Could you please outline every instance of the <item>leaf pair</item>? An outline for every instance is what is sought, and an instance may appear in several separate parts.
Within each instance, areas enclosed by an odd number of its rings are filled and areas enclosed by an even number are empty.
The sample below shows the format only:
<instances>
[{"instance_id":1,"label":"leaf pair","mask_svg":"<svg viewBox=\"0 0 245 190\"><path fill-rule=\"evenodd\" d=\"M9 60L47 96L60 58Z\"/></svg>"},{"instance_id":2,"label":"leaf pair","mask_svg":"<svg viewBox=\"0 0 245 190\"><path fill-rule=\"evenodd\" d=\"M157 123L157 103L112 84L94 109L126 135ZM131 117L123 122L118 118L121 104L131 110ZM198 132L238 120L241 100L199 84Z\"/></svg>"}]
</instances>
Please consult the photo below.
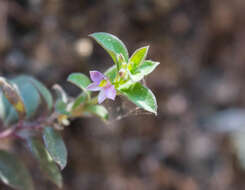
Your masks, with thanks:
<instances>
[{"instance_id":1,"label":"leaf pair","mask_svg":"<svg viewBox=\"0 0 245 190\"><path fill-rule=\"evenodd\" d=\"M62 186L62 176L59 169L56 164L58 164L59 165L61 170L63 170L67 163L67 150L63 140L59 133L56 131L51 127L45 127L43 132L43 136L44 146L43 143L39 139L32 137L28 139L28 146L30 149L32 153L39 163L40 165L41 170L46 174L47 178L59 187L61 188Z\"/></svg>"},{"instance_id":2,"label":"leaf pair","mask_svg":"<svg viewBox=\"0 0 245 190\"><path fill-rule=\"evenodd\" d=\"M72 111L71 111L73 116L80 116L80 114L84 114L89 113L95 115L99 117L103 120L107 120L109 115L108 112L104 106L100 105L95 105L90 101L91 97L90 98L90 93L87 89L87 87L91 82L89 78L85 75L81 73L73 73L69 75L67 80L78 87L84 92L75 99L72 106ZM82 108L80 107L82 104ZM82 110L79 109L81 108Z\"/></svg>"},{"instance_id":3,"label":"leaf pair","mask_svg":"<svg viewBox=\"0 0 245 190\"><path fill-rule=\"evenodd\" d=\"M9 186L10 186L19 190L33 190L34 188L32 180L30 175L24 164L17 158L17 156L11 153L9 153L3 150L0 150L0 178L2 182Z\"/></svg>"},{"instance_id":4,"label":"leaf pair","mask_svg":"<svg viewBox=\"0 0 245 190\"><path fill-rule=\"evenodd\" d=\"M119 74L118 72L121 68L125 69L131 80L122 81L115 85L118 91L138 106L148 111L157 114L157 103L154 95L151 90L146 87L138 82L141 80L147 75L151 73L160 63L148 60L145 60L148 50L149 46L144 47L139 49L135 51L131 57L129 58L127 49L123 42L119 39L113 35L106 33L96 33L89 35L93 38L107 51L114 61L115 65L108 69L105 74L113 83L117 78ZM124 59L126 63L125 68L124 67L122 59ZM124 58L119 59L121 55Z\"/></svg>"},{"instance_id":5,"label":"leaf pair","mask_svg":"<svg viewBox=\"0 0 245 190\"><path fill-rule=\"evenodd\" d=\"M62 188L62 176L59 169L56 164L56 163L60 166L61 170L66 166L67 160L67 150L62 138L59 133L50 127L45 127L43 134L43 139L45 146L44 146L42 141L37 138L31 137L27 139L28 148L29 148L39 164L41 169L50 181L51 181L59 187ZM7 152L3 150L0 150L0 178L2 182L16 189L23 190L34 190L32 179L30 174L26 167L18 158L18 156Z\"/></svg>"}]
</instances>

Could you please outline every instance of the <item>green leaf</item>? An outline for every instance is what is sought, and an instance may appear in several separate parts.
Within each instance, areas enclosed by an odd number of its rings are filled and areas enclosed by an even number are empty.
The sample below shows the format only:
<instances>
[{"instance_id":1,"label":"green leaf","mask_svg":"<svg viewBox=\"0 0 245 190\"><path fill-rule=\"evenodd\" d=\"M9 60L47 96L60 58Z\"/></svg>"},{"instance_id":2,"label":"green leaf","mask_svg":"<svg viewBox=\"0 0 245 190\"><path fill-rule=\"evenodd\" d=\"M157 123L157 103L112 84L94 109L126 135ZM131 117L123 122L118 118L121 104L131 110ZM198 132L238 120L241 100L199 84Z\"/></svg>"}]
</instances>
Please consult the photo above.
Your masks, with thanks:
<instances>
[{"instance_id":1,"label":"green leaf","mask_svg":"<svg viewBox=\"0 0 245 190\"><path fill-rule=\"evenodd\" d=\"M19 156L15 155L14 155L2 150L0 150L0 178L3 183L13 188L20 190L32 190L34 189L31 177L28 171L23 163L17 158Z\"/></svg>"},{"instance_id":2,"label":"green leaf","mask_svg":"<svg viewBox=\"0 0 245 190\"><path fill-rule=\"evenodd\" d=\"M69 115L70 114L68 108L67 110L68 106L68 96L61 86L57 84L56 83L53 87L53 88L55 91L57 95L57 99L55 103L55 111L61 114Z\"/></svg>"},{"instance_id":3,"label":"green leaf","mask_svg":"<svg viewBox=\"0 0 245 190\"><path fill-rule=\"evenodd\" d=\"M32 77L27 76L28 78L34 85L38 90L40 94L41 94L45 101L47 105L48 110L50 111L52 109L53 105L53 99L52 95L49 90L45 87L46 86L34 78Z\"/></svg>"},{"instance_id":4,"label":"green leaf","mask_svg":"<svg viewBox=\"0 0 245 190\"><path fill-rule=\"evenodd\" d=\"M242 169L244 170L245 168L245 142L244 137L245 139L245 135L244 131L240 130L241 131L233 131L230 135L230 139L233 146L235 150L235 152L238 158L238 160L240 163ZM243 128L243 124L244 124L243 122L242 126Z\"/></svg>"},{"instance_id":5,"label":"green leaf","mask_svg":"<svg viewBox=\"0 0 245 190\"><path fill-rule=\"evenodd\" d=\"M108 116L108 112L104 106L100 105L90 105L85 108L86 111L91 113L99 117L103 120L108 120L109 114Z\"/></svg>"},{"instance_id":6,"label":"green leaf","mask_svg":"<svg viewBox=\"0 0 245 190\"><path fill-rule=\"evenodd\" d=\"M67 150L63 140L60 134L52 128L50 127L45 127L43 133L43 139L46 147L49 153L55 162L60 166L62 170L64 169L67 163Z\"/></svg>"},{"instance_id":7,"label":"green leaf","mask_svg":"<svg viewBox=\"0 0 245 190\"><path fill-rule=\"evenodd\" d=\"M41 98L39 93L35 86L31 82L27 77L20 76L11 80L11 85L15 86L15 87L18 91L18 93L22 100L24 104L27 119L29 119L33 117L36 113L41 102ZM4 106L4 115L0 116L3 118L5 124L7 125L12 124L18 121L20 118L14 106L11 105L10 102L1 95L2 106L3 104Z\"/></svg>"},{"instance_id":8,"label":"green leaf","mask_svg":"<svg viewBox=\"0 0 245 190\"><path fill-rule=\"evenodd\" d=\"M9 116L12 109L15 113L16 114L14 119L12 120L17 121L18 119L18 115L16 111L13 107L9 102L5 96L4 95L2 91L0 93L0 117L2 121L3 121L5 125L8 125L9 122L6 120Z\"/></svg>"},{"instance_id":9,"label":"green leaf","mask_svg":"<svg viewBox=\"0 0 245 190\"><path fill-rule=\"evenodd\" d=\"M22 75L11 80L11 84L15 85L18 90L18 92L22 99L27 113L27 117L28 119L35 115L36 112L41 102L41 98L40 96L41 94L43 98L47 104L49 111L52 107L53 103L52 95L51 94L45 86L34 78L30 76ZM5 125L11 124L18 121L18 115L14 108L5 97L1 92L0 97L0 116L2 120L3 118Z\"/></svg>"},{"instance_id":10,"label":"green leaf","mask_svg":"<svg viewBox=\"0 0 245 190\"><path fill-rule=\"evenodd\" d=\"M126 47L122 41L120 39L113 35L108 33L100 32L98 33L94 33L90 35L88 36L90 36L96 40L110 55L115 63L117 63L117 54L119 54L121 53L124 57L127 63L128 61L128 51Z\"/></svg>"},{"instance_id":11,"label":"green leaf","mask_svg":"<svg viewBox=\"0 0 245 190\"><path fill-rule=\"evenodd\" d=\"M60 100L61 100L65 103L69 102L68 101L68 95L67 94L61 86L57 84L55 84L54 86L53 84L53 89L54 89L57 95L57 99Z\"/></svg>"},{"instance_id":12,"label":"green leaf","mask_svg":"<svg viewBox=\"0 0 245 190\"><path fill-rule=\"evenodd\" d=\"M117 69L116 65L111 66L109 69L106 70L104 74L106 75L104 76L107 76L110 81L113 82L115 79L117 75Z\"/></svg>"},{"instance_id":13,"label":"green leaf","mask_svg":"<svg viewBox=\"0 0 245 190\"><path fill-rule=\"evenodd\" d=\"M13 105L10 105L10 109L6 118L4 121L5 126L6 125L10 125L15 123L18 122L18 115L16 111L12 106Z\"/></svg>"},{"instance_id":14,"label":"green leaf","mask_svg":"<svg viewBox=\"0 0 245 190\"><path fill-rule=\"evenodd\" d=\"M58 99L55 104L55 111L61 114L67 115L71 114L70 113L67 108L67 102L66 104L63 100L59 99Z\"/></svg>"},{"instance_id":15,"label":"green leaf","mask_svg":"<svg viewBox=\"0 0 245 190\"><path fill-rule=\"evenodd\" d=\"M72 110L74 110L87 100L87 96L83 93L79 95L74 101L72 106Z\"/></svg>"},{"instance_id":16,"label":"green leaf","mask_svg":"<svg viewBox=\"0 0 245 190\"><path fill-rule=\"evenodd\" d=\"M73 84L80 88L85 92L88 93L86 87L87 89L87 87L91 82L89 78L85 75L81 73L73 73L69 75L67 80Z\"/></svg>"},{"instance_id":17,"label":"green leaf","mask_svg":"<svg viewBox=\"0 0 245 190\"><path fill-rule=\"evenodd\" d=\"M120 88L120 90L119 91L128 98L128 99L141 108L142 108L147 111L157 114L157 104L156 99L154 95L151 90L141 84L141 83L138 82L131 85L125 86L123 87L125 88Z\"/></svg>"},{"instance_id":18,"label":"green leaf","mask_svg":"<svg viewBox=\"0 0 245 190\"><path fill-rule=\"evenodd\" d=\"M156 62L148 60L147 61L143 61L145 62L143 63L136 69L134 73L131 73L132 80L136 82L142 80L145 76L149 74L161 63L157 62Z\"/></svg>"},{"instance_id":19,"label":"green leaf","mask_svg":"<svg viewBox=\"0 0 245 190\"><path fill-rule=\"evenodd\" d=\"M144 46L146 47L143 47L139 49L136 50L131 57L129 61L129 69L132 73L144 62L148 52L149 46Z\"/></svg>"},{"instance_id":20,"label":"green leaf","mask_svg":"<svg viewBox=\"0 0 245 190\"><path fill-rule=\"evenodd\" d=\"M160 64L159 62L155 62L150 60L147 60L139 66L137 70L138 71L144 74L145 77L147 75L154 71L155 68Z\"/></svg>"},{"instance_id":21,"label":"green leaf","mask_svg":"<svg viewBox=\"0 0 245 190\"><path fill-rule=\"evenodd\" d=\"M22 97L26 110L28 120L29 119L33 116L34 116L41 102L41 98L37 89L36 88L29 79L25 77L20 76L18 77L17 77L12 80L11 81L18 86L19 91L20 95Z\"/></svg>"},{"instance_id":22,"label":"green leaf","mask_svg":"<svg viewBox=\"0 0 245 190\"><path fill-rule=\"evenodd\" d=\"M1 77L0 78L0 87L4 95L7 99L8 101L14 108L18 114L19 118L24 119L24 118L26 114L26 109L23 101L20 95L20 94L19 90L17 86L7 81L5 78Z\"/></svg>"},{"instance_id":23,"label":"green leaf","mask_svg":"<svg viewBox=\"0 0 245 190\"><path fill-rule=\"evenodd\" d=\"M45 148L41 141L36 138L29 138L28 141L28 145L32 153L39 163L40 165L41 170L47 175L48 179L58 186L60 189L62 186L62 176L56 164L51 157L48 152Z\"/></svg>"}]
</instances>

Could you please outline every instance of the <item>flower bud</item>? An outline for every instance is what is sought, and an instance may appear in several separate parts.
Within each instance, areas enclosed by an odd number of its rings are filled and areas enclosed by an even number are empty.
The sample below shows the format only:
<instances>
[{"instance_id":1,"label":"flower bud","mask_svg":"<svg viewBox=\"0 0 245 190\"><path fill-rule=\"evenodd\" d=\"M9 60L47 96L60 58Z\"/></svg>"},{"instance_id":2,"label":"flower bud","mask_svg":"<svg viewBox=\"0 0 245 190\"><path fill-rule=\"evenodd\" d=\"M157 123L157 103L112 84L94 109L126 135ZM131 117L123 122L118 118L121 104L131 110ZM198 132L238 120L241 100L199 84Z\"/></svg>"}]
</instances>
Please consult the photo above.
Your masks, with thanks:
<instances>
[{"instance_id":1,"label":"flower bud","mask_svg":"<svg viewBox=\"0 0 245 190\"><path fill-rule=\"evenodd\" d=\"M123 68L119 70L119 75L121 78L125 78L127 74L126 70Z\"/></svg>"}]
</instances>

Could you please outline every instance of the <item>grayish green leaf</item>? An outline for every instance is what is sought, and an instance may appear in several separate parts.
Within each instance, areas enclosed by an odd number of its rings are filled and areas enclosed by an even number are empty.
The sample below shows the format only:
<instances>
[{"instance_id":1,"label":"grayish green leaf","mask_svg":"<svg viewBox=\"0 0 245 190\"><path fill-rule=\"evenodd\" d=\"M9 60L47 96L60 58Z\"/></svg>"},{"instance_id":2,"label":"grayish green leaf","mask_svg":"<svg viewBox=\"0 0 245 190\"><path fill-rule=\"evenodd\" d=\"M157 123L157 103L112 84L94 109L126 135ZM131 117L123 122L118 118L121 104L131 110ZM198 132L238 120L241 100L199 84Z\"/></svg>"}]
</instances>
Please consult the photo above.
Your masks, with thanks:
<instances>
[{"instance_id":1,"label":"grayish green leaf","mask_svg":"<svg viewBox=\"0 0 245 190\"><path fill-rule=\"evenodd\" d=\"M24 119L25 115L26 115L26 111L24 103L19 91L18 87L5 79L6 78L0 77L0 87L4 95L7 99L9 102L14 108L18 114L19 118Z\"/></svg>"},{"instance_id":2,"label":"grayish green leaf","mask_svg":"<svg viewBox=\"0 0 245 190\"><path fill-rule=\"evenodd\" d=\"M40 104L41 100L40 95L38 91L31 81L26 77L20 76L21 77L17 77L12 80L11 79L11 84L15 85L21 98L23 101L26 112L27 119L29 119L33 116L34 116ZM13 123L18 121L19 118L15 108L11 105L2 93L0 98L1 104L4 107L4 111L2 113L1 117L6 125L13 124Z\"/></svg>"},{"instance_id":3,"label":"grayish green leaf","mask_svg":"<svg viewBox=\"0 0 245 190\"><path fill-rule=\"evenodd\" d=\"M6 125L10 125L15 123L18 122L18 115L16 111L12 106L13 105L8 106L10 107L10 109L6 118L4 121L5 126Z\"/></svg>"},{"instance_id":4,"label":"grayish green leaf","mask_svg":"<svg viewBox=\"0 0 245 190\"><path fill-rule=\"evenodd\" d=\"M242 169L245 170L245 138L244 140L245 136L245 132L243 131L236 132L238 131L231 133L231 136L230 136L232 144L233 144L235 150L235 154L236 153L241 166L242 166Z\"/></svg>"},{"instance_id":5,"label":"grayish green leaf","mask_svg":"<svg viewBox=\"0 0 245 190\"><path fill-rule=\"evenodd\" d=\"M49 110L52 108L53 102L52 96L51 94L45 86L34 78L30 76L23 75L18 77L17 77L10 81L14 85L15 85L18 90L18 92L22 99L27 113L27 117L28 119L35 115L36 112L41 102L41 98L40 96L41 94L43 98L46 102ZM0 93L0 118L3 119L6 125L11 124L18 121L18 115L14 108L13 107L2 93Z\"/></svg>"},{"instance_id":6,"label":"grayish green leaf","mask_svg":"<svg viewBox=\"0 0 245 190\"><path fill-rule=\"evenodd\" d=\"M65 103L69 102L68 101L68 96L64 90L60 85L56 84L55 85L54 84L52 88L55 90L55 91L57 95L57 99L60 100L61 100Z\"/></svg>"},{"instance_id":7,"label":"grayish green leaf","mask_svg":"<svg viewBox=\"0 0 245 190\"><path fill-rule=\"evenodd\" d=\"M2 150L0 150L0 178L3 183L12 187L13 188L20 190L32 190L34 189L31 177L28 171L22 162L18 159L16 155L14 155Z\"/></svg>"},{"instance_id":8,"label":"grayish green leaf","mask_svg":"<svg viewBox=\"0 0 245 190\"><path fill-rule=\"evenodd\" d=\"M67 150L63 140L60 134L52 128L50 127L45 127L43 133L43 138L46 148L53 159L61 168L63 170L67 163Z\"/></svg>"},{"instance_id":9,"label":"grayish green leaf","mask_svg":"<svg viewBox=\"0 0 245 190\"><path fill-rule=\"evenodd\" d=\"M39 163L40 165L41 170L47 175L48 179L58 186L60 188L61 188L63 183L62 180L62 176L59 170L59 169L48 152L45 148L41 141L36 138L29 138L28 141L28 145L32 153Z\"/></svg>"},{"instance_id":10,"label":"grayish green leaf","mask_svg":"<svg viewBox=\"0 0 245 190\"><path fill-rule=\"evenodd\" d=\"M12 106L6 98L2 92L1 90L0 93L0 117L3 122L4 120L5 125L6 124L8 123L5 121L8 116L9 116L10 110ZM15 111L16 115L15 121L16 120L18 119L17 111L16 113L15 109L12 109Z\"/></svg>"},{"instance_id":11,"label":"grayish green leaf","mask_svg":"<svg viewBox=\"0 0 245 190\"><path fill-rule=\"evenodd\" d=\"M68 108L68 96L61 86L57 84L56 83L53 87L53 88L55 91L57 95L57 99L55 103L55 111L57 111L59 113L63 114L68 115L70 114Z\"/></svg>"},{"instance_id":12,"label":"grayish green leaf","mask_svg":"<svg viewBox=\"0 0 245 190\"><path fill-rule=\"evenodd\" d=\"M51 110L53 106L53 99L52 95L49 90L45 87L46 86L34 78L32 77L27 76L29 79L35 86L38 90L39 92L42 96L46 102L47 104L48 110Z\"/></svg>"},{"instance_id":13,"label":"grayish green leaf","mask_svg":"<svg viewBox=\"0 0 245 190\"><path fill-rule=\"evenodd\" d=\"M63 102L63 100L59 99L58 99L55 104L55 111L61 114L67 115L71 114L70 113L67 108L67 103Z\"/></svg>"},{"instance_id":14,"label":"grayish green leaf","mask_svg":"<svg viewBox=\"0 0 245 190\"><path fill-rule=\"evenodd\" d=\"M18 86L19 91L20 95L22 98L26 109L27 117L28 119L35 115L36 112L41 102L41 98L37 89L36 88L28 78L26 77L18 76L20 77L17 77L12 80L11 81Z\"/></svg>"}]
</instances>

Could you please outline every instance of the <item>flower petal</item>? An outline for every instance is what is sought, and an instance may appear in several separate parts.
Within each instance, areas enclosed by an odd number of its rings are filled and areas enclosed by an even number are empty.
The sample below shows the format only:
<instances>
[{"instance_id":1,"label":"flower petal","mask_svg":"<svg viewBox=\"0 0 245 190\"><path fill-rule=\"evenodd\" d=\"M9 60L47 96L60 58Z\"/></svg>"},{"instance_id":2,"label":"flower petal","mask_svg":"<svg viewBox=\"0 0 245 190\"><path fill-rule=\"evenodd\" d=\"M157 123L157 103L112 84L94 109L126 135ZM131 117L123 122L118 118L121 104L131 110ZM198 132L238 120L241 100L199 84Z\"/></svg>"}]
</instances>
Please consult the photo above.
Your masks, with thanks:
<instances>
[{"instance_id":1,"label":"flower petal","mask_svg":"<svg viewBox=\"0 0 245 190\"><path fill-rule=\"evenodd\" d=\"M102 89L99 94L98 97L98 103L101 104L106 98L104 89Z\"/></svg>"},{"instance_id":2,"label":"flower petal","mask_svg":"<svg viewBox=\"0 0 245 190\"><path fill-rule=\"evenodd\" d=\"M87 90L92 91L98 91L102 89L103 88L99 87L97 83L93 83L87 86Z\"/></svg>"},{"instance_id":3,"label":"flower petal","mask_svg":"<svg viewBox=\"0 0 245 190\"><path fill-rule=\"evenodd\" d=\"M98 83L106 77L100 72L98 71L90 71L90 77L92 81Z\"/></svg>"},{"instance_id":4,"label":"flower petal","mask_svg":"<svg viewBox=\"0 0 245 190\"><path fill-rule=\"evenodd\" d=\"M116 91L113 85L111 85L109 86L104 88L105 94L106 97L110 99L115 100L116 95Z\"/></svg>"}]
</instances>

